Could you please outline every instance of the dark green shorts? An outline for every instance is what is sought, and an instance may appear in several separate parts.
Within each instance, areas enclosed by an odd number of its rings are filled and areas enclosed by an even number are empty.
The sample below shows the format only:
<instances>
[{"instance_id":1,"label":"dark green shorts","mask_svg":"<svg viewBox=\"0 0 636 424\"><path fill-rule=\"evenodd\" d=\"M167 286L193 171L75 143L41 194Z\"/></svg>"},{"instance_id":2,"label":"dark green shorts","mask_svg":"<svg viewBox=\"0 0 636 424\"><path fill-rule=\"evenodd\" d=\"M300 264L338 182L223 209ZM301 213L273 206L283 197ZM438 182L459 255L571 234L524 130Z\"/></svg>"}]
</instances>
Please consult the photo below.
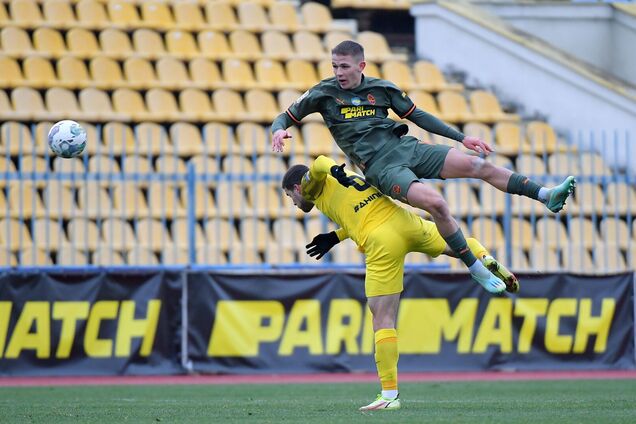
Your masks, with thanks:
<instances>
[{"instance_id":1,"label":"dark green shorts","mask_svg":"<svg viewBox=\"0 0 636 424\"><path fill-rule=\"evenodd\" d=\"M365 172L365 177L367 181L375 186L383 193L395 199L407 203L406 194L411 183L420 179L434 179L439 178L447 155L451 147L444 145L434 145L421 143L414 137L407 136L401 138L399 144L390 149L379 152Z\"/></svg>"}]
</instances>

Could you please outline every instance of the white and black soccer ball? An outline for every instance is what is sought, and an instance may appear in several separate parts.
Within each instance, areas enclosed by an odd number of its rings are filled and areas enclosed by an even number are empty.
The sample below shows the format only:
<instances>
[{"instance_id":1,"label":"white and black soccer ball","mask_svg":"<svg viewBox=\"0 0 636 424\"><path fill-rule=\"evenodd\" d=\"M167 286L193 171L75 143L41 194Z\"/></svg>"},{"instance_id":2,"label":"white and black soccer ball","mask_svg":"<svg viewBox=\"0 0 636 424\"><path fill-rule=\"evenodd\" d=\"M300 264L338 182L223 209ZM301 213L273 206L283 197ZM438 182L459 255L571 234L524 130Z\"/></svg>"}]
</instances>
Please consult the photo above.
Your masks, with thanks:
<instances>
[{"instance_id":1,"label":"white and black soccer ball","mask_svg":"<svg viewBox=\"0 0 636 424\"><path fill-rule=\"evenodd\" d=\"M87 138L85 129L75 121L69 120L63 120L54 124L51 128L48 134L48 143L51 150L55 154L64 158L71 158L80 155L84 150L86 146Z\"/></svg>"}]
</instances>

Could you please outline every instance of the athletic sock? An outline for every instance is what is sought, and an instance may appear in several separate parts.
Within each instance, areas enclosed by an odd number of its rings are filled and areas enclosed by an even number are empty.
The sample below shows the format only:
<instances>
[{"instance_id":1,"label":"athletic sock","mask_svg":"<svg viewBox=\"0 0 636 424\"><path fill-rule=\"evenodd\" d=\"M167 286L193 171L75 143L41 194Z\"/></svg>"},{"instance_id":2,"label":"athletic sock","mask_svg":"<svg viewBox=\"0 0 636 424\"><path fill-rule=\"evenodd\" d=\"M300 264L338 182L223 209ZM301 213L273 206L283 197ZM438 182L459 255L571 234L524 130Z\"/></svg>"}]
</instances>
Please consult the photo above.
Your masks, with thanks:
<instances>
[{"instance_id":1,"label":"athletic sock","mask_svg":"<svg viewBox=\"0 0 636 424\"><path fill-rule=\"evenodd\" d=\"M527 177L523 175L517 173L513 173L510 177L508 182L506 191L509 193L514 194L522 195L539 201L539 192L542 187L541 185L531 180Z\"/></svg>"},{"instance_id":2,"label":"athletic sock","mask_svg":"<svg viewBox=\"0 0 636 424\"><path fill-rule=\"evenodd\" d=\"M467 267L471 267L476 261L476 257L475 256L468 247L467 242L460 228L456 232L444 238L446 242L453 252L455 252L461 260L465 263Z\"/></svg>"},{"instance_id":3,"label":"athletic sock","mask_svg":"<svg viewBox=\"0 0 636 424\"><path fill-rule=\"evenodd\" d=\"M549 189L545 187L541 187L538 193L538 200L544 203L546 203L547 202L549 197L550 189Z\"/></svg>"},{"instance_id":4,"label":"athletic sock","mask_svg":"<svg viewBox=\"0 0 636 424\"><path fill-rule=\"evenodd\" d=\"M382 389L381 394L384 399L394 399L399 395L398 390L383 390Z\"/></svg>"},{"instance_id":5,"label":"athletic sock","mask_svg":"<svg viewBox=\"0 0 636 424\"><path fill-rule=\"evenodd\" d=\"M375 358L378 375L381 383L383 396L386 391L398 390L397 365L399 356L397 344L397 333L395 329L381 329L375 332Z\"/></svg>"}]
</instances>

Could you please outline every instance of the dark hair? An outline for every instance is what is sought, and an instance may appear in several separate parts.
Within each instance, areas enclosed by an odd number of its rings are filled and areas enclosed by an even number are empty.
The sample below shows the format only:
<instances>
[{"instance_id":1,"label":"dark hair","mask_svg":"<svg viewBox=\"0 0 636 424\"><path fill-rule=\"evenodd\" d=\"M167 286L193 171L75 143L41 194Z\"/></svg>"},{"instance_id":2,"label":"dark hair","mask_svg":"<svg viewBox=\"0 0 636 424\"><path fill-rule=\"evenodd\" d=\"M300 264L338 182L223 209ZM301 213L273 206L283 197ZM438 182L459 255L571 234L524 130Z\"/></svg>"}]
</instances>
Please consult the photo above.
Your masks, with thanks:
<instances>
[{"instance_id":1,"label":"dark hair","mask_svg":"<svg viewBox=\"0 0 636 424\"><path fill-rule=\"evenodd\" d=\"M282 189L293 190L293 186L301 183L302 177L310 170L307 166L300 164L290 167L283 177L282 182Z\"/></svg>"},{"instance_id":2,"label":"dark hair","mask_svg":"<svg viewBox=\"0 0 636 424\"><path fill-rule=\"evenodd\" d=\"M363 46L356 42L351 40L347 40L341 42L332 49L332 55L350 56L360 61L364 61L364 50Z\"/></svg>"}]
</instances>

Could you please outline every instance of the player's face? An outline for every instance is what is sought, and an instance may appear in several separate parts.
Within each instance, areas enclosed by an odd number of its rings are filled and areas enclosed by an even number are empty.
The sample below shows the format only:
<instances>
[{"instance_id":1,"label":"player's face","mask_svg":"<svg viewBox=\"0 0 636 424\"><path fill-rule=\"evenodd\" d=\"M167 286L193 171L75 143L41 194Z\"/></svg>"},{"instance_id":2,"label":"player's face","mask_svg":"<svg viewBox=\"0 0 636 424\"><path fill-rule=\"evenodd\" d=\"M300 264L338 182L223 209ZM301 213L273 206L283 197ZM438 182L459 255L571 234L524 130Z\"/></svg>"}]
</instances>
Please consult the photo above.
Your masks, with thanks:
<instances>
[{"instance_id":1,"label":"player's face","mask_svg":"<svg viewBox=\"0 0 636 424\"><path fill-rule=\"evenodd\" d=\"M364 68L366 66L366 62L357 60L356 58L346 55L332 55L332 65L334 73L339 85L343 89L353 89L360 85Z\"/></svg>"},{"instance_id":2,"label":"player's face","mask_svg":"<svg viewBox=\"0 0 636 424\"><path fill-rule=\"evenodd\" d=\"M306 213L310 212L313 207L314 207L314 203L308 201L304 199L300 193L300 185L295 185L294 190L284 189L285 194L292 199L294 205Z\"/></svg>"}]
</instances>

